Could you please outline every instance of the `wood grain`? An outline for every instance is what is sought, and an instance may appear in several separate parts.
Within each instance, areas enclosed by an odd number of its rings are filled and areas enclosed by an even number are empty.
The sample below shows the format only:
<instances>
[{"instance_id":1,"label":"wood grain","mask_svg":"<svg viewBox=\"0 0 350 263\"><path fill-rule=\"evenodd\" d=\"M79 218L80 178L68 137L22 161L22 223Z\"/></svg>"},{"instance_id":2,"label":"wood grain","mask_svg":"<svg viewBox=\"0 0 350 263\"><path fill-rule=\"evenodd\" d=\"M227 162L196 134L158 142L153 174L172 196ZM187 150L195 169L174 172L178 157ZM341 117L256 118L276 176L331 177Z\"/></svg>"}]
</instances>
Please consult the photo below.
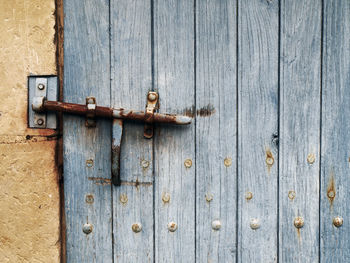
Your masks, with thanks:
<instances>
[{"instance_id":1,"label":"wood grain","mask_svg":"<svg viewBox=\"0 0 350 263\"><path fill-rule=\"evenodd\" d=\"M278 148L276 143L278 128L278 8L278 1L247 1L243 0L238 3L239 8L238 12L239 16L238 29L239 40L238 53L238 173L239 182L238 189L239 202L238 211L238 262L277 262L277 204ZM257 227L256 223L260 225L258 229L252 229L251 223Z\"/></svg>"},{"instance_id":2,"label":"wood grain","mask_svg":"<svg viewBox=\"0 0 350 263\"><path fill-rule=\"evenodd\" d=\"M110 179L111 140L111 126L110 121L98 120L95 128L85 128L85 118L65 115L63 129L64 175L64 195L65 199L67 262L112 262L112 225L111 186L107 184L98 184L97 182L106 181ZM65 23L64 64L64 101L84 104L86 96L95 96L98 104L106 106L110 105L110 72L109 27L109 6L107 1L79 0L77 1L64 1ZM87 222L93 226L92 233L88 234L83 233L82 228Z\"/></svg>"},{"instance_id":3,"label":"wood grain","mask_svg":"<svg viewBox=\"0 0 350 263\"><path fill-rule=\"evenodd\" d=\"M280 243L280 262L318 262L319 258L319 169L320 143L320 110L321 34L321 10L322 6L320 0L305 0L301 1L283 0L281 4L281 45L280 68L280 180L279 198L280 224L279 223ZM302 217L305 225L299 229L294 226L295 217Z\"/></svg>"},{"instance_id":4,"label":"wood grain","mask_svg":"<svg viewBox=\"0 0 350 263\"><path fill-rule=\"evenodd\" d=\"M349 37L350 33L350 1L333 0L324 2L323 59L322 112L322 124L321 195L321 236L321 249L320 262L347 262L350 257L349 227L350 209L348 203L350 192L349 166L350 132L350 124L349 120L350 110L350 41ZM335 217L339 217L343 218L343 225L338 228L334 226L332 222ZM331 191L336 195L332 199Z\"/></svg>"},{"instance_id":5,"label":"wood grain","mask_svg":"<svg viewBox=\"0 0 350 263\"><path fill-rule=\"evenodd\" d=\"M236 167L236 132L237 101L236 96L237 92L236 81L236 1L229 0L196 1L196 102L197 112L196 123L196 203L196 262L236 262L236 206L237 202L236 197L237 184ZM214 230L211 225L216 220L220 221L221 226L220 230Z\"/></svg>"},{"instance_id":6,"label":"wood grain","mask_svg":"<svg viewBox=\"0 0 350 263\"><path fill-rule=\"evenodd\" d=\"M123 137L121 147L121 165L120 169L122 185L118 187L113 187L113 222L114 244L114 262L153 262L153 226L154 222L153 213L153 155L152 140L143 138L144 128L143 124L124 121ZM111 74L112 80L111 85L112 107L139 110L145 110L148 91L152 89L151 34L151 1L134 1L111 0ZM141 224L142 228L141 232L133 232L132 224ZM117 125L112 129L119 129Z\"/></svg>"},{"instance_id":7,"label":"wood grain","mask_svg":"<svg viewBox=\"0 0 350 263\"><path fill-rule=\"evenodd\" d=\"M155 180L155 241L155 262L195 262L195 149L195 124L186 127L164 126L158 126L154 140ZM183 113L192 108L195 102L194 73L194 4L193 0L154 0L154 70L155 90L159 92L160 102L160 112L177 113ZM177 230L173 232L168 230L168 225L171 221L177 224ZM164 202L161 197L169 195L170 201ZM192 160L192 166L187 160L188 168L183 165L186 159Z\"/></svg>"}]
</instances>

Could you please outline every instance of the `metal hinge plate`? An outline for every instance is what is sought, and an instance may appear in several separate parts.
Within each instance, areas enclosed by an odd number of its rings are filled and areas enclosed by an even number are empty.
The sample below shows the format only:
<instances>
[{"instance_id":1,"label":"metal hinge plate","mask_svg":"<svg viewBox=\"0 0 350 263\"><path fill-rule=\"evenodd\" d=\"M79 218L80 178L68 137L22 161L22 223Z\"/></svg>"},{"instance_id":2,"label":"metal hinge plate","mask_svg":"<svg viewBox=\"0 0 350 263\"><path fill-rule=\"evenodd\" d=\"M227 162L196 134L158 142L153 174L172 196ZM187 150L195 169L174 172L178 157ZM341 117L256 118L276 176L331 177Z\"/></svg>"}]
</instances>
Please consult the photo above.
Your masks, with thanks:
<instances>
[{"instance_id":1,"label":"metal hinge plate","mask_svg":"<svg viewBox=\"0 0 350 263\"><path fill-rule=\"evenodd\" d=\"M28 124L29 128L38 128L57 129L57 118L55 112L35 112L32 108L33 100L37 97L44 97L49 100L58 101L58 80L57 76L29 76L28 79Z\"/></svg>"}]
</instances>

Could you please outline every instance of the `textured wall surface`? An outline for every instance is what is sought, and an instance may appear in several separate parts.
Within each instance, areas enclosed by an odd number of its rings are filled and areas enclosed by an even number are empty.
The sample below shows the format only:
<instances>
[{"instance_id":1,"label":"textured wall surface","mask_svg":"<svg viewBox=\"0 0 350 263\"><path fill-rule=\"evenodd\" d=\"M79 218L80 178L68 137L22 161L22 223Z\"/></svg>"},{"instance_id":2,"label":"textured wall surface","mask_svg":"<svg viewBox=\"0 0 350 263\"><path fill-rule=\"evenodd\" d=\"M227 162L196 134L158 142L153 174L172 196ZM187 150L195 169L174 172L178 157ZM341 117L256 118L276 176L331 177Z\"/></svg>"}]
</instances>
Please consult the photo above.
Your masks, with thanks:
<instances>
[{"instance_id":1,"label":"textured wall surface","mask_svg":"<svg viewBox=\"0 0 350 263\"><path fill-rule=\"evenodd\" d=\"M36 130L27 128L27 76L31 74L56 74L55 49L54 39L55 29L55 5L54 0L0 0L0 7L0 134L0 262L59 262L60 241L59 236L59 190L57 181L58 175L55 160L55 151L57 140L55 136L47 136L55 132L50 130Z\"/></svg>"}]
</instances>

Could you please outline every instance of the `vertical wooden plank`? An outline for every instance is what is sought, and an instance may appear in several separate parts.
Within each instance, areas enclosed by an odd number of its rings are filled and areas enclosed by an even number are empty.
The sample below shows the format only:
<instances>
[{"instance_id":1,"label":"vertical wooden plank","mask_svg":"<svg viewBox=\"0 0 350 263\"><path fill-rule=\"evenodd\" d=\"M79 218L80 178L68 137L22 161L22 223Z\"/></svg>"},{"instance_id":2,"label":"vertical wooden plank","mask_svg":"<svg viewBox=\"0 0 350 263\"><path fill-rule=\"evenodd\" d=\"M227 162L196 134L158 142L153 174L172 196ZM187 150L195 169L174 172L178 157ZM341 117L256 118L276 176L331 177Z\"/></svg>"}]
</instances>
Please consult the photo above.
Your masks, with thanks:
<instances>
[{"instance_id":1,"label":"vertical wooden plank","mask_svg":"<svg viewBox=\"0 0 350 263\"><path fill-rule=\"evenodd\" d=\"M162 126L157 127L155 142L155 229L155 252L156 262L195 262L195 127L194 123L188 127ZM195 3L191 0L154 0L154 64L155 90L159 92L160 100L160 112L183 113L190 113L194 105L194 14L193 7ZM172 232L168 229L168 223L170 229L176 230ZM184 166L185 159L187 167Z\"/></svg>"},{"instance_id":2,"label":"vertical wooden plank","mask_svg":"<svg viewBox=\"0 0 350 263\"><path fill-rule=\"evenodd\" d=\"M239 91L238 104L238 168L239 184L238 188L239 200L239 225L238 242L239 246L238 257L238 262L277 262L277 203L278 149L277 145L278 117L278 40L279 10L278 1L263 1L259 0L249 1L242 0L238 2L239 9L238 13L239 17L238 34L239 38L238 87Z\"/></svg>"},{"instance_id":3,"label":"vertical wooden plank","mask_svg":"<svg viewBox=\"0 0 350 263\"><path fill-rule=\"evenodd\" d=\"M280 261L285 262L318 262L319 258L319 162L320 136L320 96L321 34L321 11L322 7L321 0L303 0L299 1L283 0L281 4L281 45L280 68L280 188L279 194L280 198L279 206L280 216L279 230L280 234ZM299 216L304 222L303 228L297 228L294 223Z\"/></svg>"},{"instance_id":4,"label":"vertical wooden plank","mask_svg":"<svg viewBox=\"0 0 350 263\"><path fill-rule=\"evenodd\" d=\"M85 117L64 116L63 138L64 152L64 192L65 198L67 262L112 262L112 237L111 185L104 183L110 181L111 137L110 120L97 120L97 125L94 129L85 127ZM109 29L109 6L108 1L90 0L66 0L64 4L65 19L64 68L64 101L85 104L85 97L90 96L95 96L98 104L108 106L110 102L110 68ZM90 224L93 231L89 234L84 234L83 229L85 224ZM90 225L86 225L87 230Z\"/></svg>"},{"instance_id":5,"label":"vertical wooden plank","mask_svg":"<svg viewBox=\"0 0 350 263\"><path fill-rule=\"evenodd\" d=\"M153 262L153 175L153 155L152 140L143 138L144 124L125 122L121 150L121 175L122 185L113 189L113 221L114 243L114 262ZM111 86L112 106L129 109L144 110L146 105L147 93L152 87L151 36L151 2L145 0L141 1L137 0L128 1L122 0L111 0L111 40L112 68L111 72L112 80ZM139 224L142 228L140 232L134 232L135 228Z\"/></svg>"},{"instance_id":6,"label":"vertical wooden plank","mask_svg":"<svg viewBox=\"0 0 350 263\"><path fill-rule=\"evenodd\" d=\"M196 262L236 262L236 193L237 187L236 164L236 107L236 62L236 0L216 0L214 1L196 1L196 113L196 200L197 204L196 215ZM216 230L216 224L220 224L221 228Z\"/></svg>"},{"instance_id":7,"label":"vertical wooden plank","mask_svg":"<svg viewBox=\"0 0 350 263\"><path fill-rule=\"evenodd\" d=\"M350 132L350 122L349 122L350 110L350 1L333 0L324 2L323 67L322 108L321 177L321 214L320 218L321 222L321 262L345 262L349 261L350 255L350 242L349 238L350 228L349 222L350 214L350 209L348 203L350 192L349 166ZM337 217L343 218L343 225L337 228L332 222Z\"/></svg>"}]
</instances>

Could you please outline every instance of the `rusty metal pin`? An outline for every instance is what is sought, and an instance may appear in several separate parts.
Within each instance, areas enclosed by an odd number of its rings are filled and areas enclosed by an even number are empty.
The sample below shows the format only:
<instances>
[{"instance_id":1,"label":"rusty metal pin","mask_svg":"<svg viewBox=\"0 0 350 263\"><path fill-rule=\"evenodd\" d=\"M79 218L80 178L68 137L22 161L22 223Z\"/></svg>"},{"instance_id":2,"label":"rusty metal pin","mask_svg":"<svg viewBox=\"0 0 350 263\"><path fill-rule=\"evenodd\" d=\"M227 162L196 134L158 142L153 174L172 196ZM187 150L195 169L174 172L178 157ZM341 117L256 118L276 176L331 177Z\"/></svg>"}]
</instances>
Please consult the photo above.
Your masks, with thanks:
<instances>
[{"instance_id":1,"label":"rusty metal pin","mask_svg":"<svg viewBox=\"0 0 350 263\"><path fill-rule=\"evenodd\" d=\"M190 159L186 159L184 163L184 164L186 168L190 168L192 165L192 160Z\"/></svg>"},{"instance_id":2,"label":"rusty metal pin","mask_svg":"<svg viewBox=\"0 0 350 263\"><path fill-rule=\"evenodd\" d=\"M316 158L315 155L316 154L311 153L310 154L309 153L307 157L307 161L309 164L313 164L314 163Z\"/></svg>"},{"instance_id":3,"label":"rusty metal pin","mask_svg":"<svg viewBox=\"0 0 350 263\"><path fill-rule=\"evenodd\" d=\"M334 218L333 219L333 224L335 227L339 227L343 225L343 218L339 216L338 216Z\"/></svg>"},{"instance_id":4,"label":"rusty metal pin","mask_svg":"<svg viewBox=\"0 0 350 263\"><path fill-rule=\"evenodd\" d=\"M303 218L299 216L298 218L297 216L294 220L294 226L297 228L302 228L304 225L304 220Z\"/></svg>"},{"instance_id":5,"label":"rusty metal pin","mask_svg":"<svg viewBox=\"0 0 350 263\"><path fill-rule=\"evenodd\" d=\"M212 229L217 231L218 230L221 228L221 222L218 220L214 220L212 223Z\"/></svg>"},{"instance_id":6,"label":"rusty metal pin","mask_svg":"<svg viewBox=\"0 0 350 263\"><path fill-rule=\"evenodd\" d=\"M93 229L93 226L91 224L87 223L85 224L84 224L82 229L85 234L87 235L91 233Z\"/></svg>"},{"instance_id":7,"label":"rusty metal pin","mask_svg":"<svg viewBox=\"0 0 350 263\"><path fill-rule=\"evenodd\" d=\"M259 219L255 218L253 218L252 220L251 218L250 225L251 229L256 230L260 228L260 223Z\"/></svg>"},{"instance_id":8,"label":"rusty metal pin","mask_svg":"<svg viewBox=\"0 0 350 263\"><path fill-rule=\"evenodd\" d=\"M175 232L176 231L178 227L176 223L174 222L169 222L167 228L168 226L168 230L171 232Z\"/></svg>"},{"instance_id":9,"label":"rusty metal pin","mask_svg":"<svg viewBox=\"0 0 350 263\"><path fill-rule=\"evenodd\" d=\"M132 231L136 233L137 233L141 232L142 228L142 227L141 223L134 223L132 226Z\"/></svg>"}]
</instances>

